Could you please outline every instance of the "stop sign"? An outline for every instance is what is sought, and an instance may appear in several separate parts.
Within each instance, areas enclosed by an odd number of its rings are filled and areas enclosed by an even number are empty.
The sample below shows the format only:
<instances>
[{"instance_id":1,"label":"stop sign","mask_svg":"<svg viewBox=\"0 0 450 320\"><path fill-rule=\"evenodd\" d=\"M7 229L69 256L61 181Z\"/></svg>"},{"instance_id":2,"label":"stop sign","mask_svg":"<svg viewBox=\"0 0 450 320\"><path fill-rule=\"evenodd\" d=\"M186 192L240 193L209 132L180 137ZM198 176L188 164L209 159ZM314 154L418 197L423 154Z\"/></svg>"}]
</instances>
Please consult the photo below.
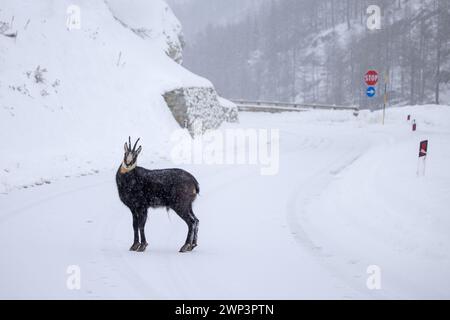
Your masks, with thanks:
<instances>
[{"instance_id":1,"label":"stop sign","mask_svg":"<svg viewBox=\"0 0 450 320\"><path fill-rule=\"evenodd\" d=\"M374 86L377 84L378 80L378 72L374 70L369 70L365 75L364 79L367 85L370 86Z\"/></svg>"}]
</instances>

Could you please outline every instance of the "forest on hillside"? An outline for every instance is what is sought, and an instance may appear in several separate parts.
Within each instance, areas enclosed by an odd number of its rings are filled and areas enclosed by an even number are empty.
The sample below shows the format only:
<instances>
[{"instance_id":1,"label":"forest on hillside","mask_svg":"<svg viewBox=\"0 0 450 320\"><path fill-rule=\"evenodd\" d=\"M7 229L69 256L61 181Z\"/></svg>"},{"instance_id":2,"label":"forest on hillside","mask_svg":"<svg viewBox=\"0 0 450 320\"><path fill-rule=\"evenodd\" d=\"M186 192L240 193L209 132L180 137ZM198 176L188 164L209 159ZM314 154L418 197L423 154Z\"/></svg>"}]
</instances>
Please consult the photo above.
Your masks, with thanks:
<instances>
[{"instance_id":1,"label":"forest on hillside","mask_svg":"<svg viewBox=\"0 0 450 320\"><path fill-rule=\"evenodd\" d=\"M368 101L363 77L368 68L380 71L380 80L377 88L380 93L384 91L384 74L388 75L387 90L391 104L450 103L450 5L448 0L273 0L254 12L250 12L237 22L207 25L192 41L188 41L184 54L185 64L190 69L212 80L221 94L230 98L237 98L315 103L350 104L373 108L381 106L382 94ZM367 27L368 7L375 4L381 8L381 29L371 30Z\"/></svg>"}]
</instances>

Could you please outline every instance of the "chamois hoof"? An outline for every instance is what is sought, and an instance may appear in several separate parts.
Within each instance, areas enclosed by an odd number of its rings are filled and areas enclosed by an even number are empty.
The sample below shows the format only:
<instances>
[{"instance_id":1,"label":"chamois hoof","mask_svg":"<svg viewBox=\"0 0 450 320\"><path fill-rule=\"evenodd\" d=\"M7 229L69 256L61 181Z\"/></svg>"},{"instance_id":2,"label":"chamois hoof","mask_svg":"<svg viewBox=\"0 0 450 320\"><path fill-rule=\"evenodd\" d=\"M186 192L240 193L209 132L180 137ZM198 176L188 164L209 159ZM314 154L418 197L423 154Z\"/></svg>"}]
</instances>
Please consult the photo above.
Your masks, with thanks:
<instances>
[{"instance_id":1,"label":"chamois hoof","mask_svg":"<svg viewBox=\"0 0 450 320\"><path fill-rule=\"evenodd\" d=\"M185 244L184 244L181 248L179 252L183 253L186 252L192 251L193 247L191 244L187 243Z\"/></svg>"},{"instance_id":2,"label":"chamois hoof","mask_svg":"<svg viewBox=\"0 0 450 320\"><path fill-rule=\"evenodd\" d=\"M132 251L137 251L140 246L140 243L139 242L135 242L130 248L129 250Z\"/></svg>"},{"instance_id":3,"label":"chamois hoof","mask_svg":"<svg viewBox=\"0 0 450 320\"><path fill-rule=\"evenodd\" d=\"M137 251L138 252L144 252L146 248L148 245L148 243L141 243L138 248Z\"/></svg>"}]
</instances>

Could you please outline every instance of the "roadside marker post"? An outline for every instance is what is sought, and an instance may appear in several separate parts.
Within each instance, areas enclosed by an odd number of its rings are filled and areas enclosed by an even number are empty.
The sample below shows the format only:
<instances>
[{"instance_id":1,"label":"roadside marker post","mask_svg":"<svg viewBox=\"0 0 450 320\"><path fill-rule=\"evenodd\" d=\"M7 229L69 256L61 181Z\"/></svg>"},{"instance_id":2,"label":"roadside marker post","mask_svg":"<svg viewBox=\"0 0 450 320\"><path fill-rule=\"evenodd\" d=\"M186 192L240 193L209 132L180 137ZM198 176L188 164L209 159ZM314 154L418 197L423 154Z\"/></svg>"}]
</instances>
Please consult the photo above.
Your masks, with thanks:
<instances>
[{"instance_id":1,"label":"roadside marker post","mask_svg":"<svg viewBox=\"0 0 450 320\"><path fill-rule=\"evenodd\" d=\"M417 126L415 118L413 121L412 127L412 131L415 132L417 130Z\"/></svg>"},{"instance_id":2,"label":"roadside marker post","mask_svg":"<svg viewBox=\"0 0 450 320\"><path fill-rule=\"evenodd\" d=\"M428 153L428 140L425 140L420 142L419 151L419 157L417 169L417 176L420 176L420 163L422 162L422 176L425 176L426 168L426 161Z\"/></svg>"}]
</instances>

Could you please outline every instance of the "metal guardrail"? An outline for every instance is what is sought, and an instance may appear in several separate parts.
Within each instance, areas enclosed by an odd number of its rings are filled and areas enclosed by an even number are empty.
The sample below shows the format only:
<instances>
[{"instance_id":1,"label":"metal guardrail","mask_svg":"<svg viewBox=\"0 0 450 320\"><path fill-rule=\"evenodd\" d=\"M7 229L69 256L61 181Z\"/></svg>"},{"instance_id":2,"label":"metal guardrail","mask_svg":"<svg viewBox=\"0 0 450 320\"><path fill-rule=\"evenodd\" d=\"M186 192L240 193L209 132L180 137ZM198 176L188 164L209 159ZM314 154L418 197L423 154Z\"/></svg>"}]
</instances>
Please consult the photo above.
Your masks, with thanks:
<instances>
[{"instance_id":1,"label":"metal guardrail","mask_svg":"<svg viewBox=\"0 0 450 320\"><path fill-rule=\"evenodd\" d=\"M284 102L264 101L258 101L240 100L235 99L230 100L237 105L240 111L269 112L283 112L287 111L294 112L298 112L305 111L309 109L336 110L344 110L359 111L359 108L355 106L339 106L335 105L313 104L308 104L288 103Z\"/></svg>"}]
</instances>

